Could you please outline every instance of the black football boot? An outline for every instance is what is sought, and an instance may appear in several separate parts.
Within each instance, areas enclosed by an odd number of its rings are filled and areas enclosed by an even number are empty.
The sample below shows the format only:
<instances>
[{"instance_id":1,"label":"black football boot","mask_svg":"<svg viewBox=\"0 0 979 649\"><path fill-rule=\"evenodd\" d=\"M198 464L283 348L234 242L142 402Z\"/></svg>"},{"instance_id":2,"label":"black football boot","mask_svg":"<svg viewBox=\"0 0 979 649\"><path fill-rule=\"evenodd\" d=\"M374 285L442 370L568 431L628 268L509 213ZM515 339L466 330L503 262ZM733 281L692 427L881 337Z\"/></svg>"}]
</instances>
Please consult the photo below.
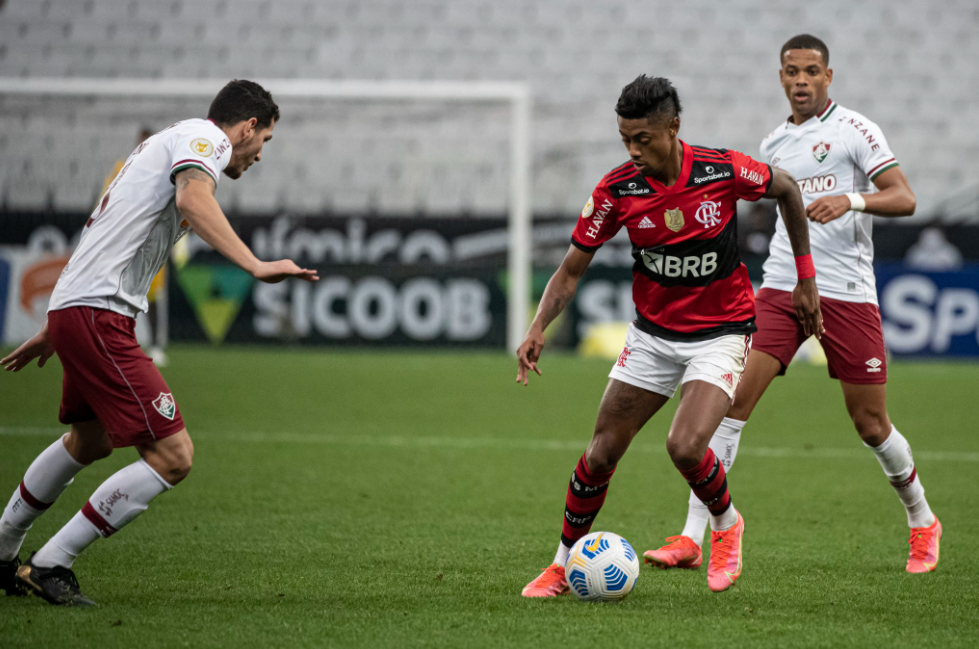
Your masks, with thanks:
<instances>
[{"instance_id":1,"label":"black football boot","mask_svg":"<svg viewBox=\"0 0 979 649\"><path fill-rule=\"evenodd\" d=\"M34 553L30 559L17 569L16 581L30 593L41 597L53 605L81 607L95 606L95 602L82 595L76 576L70 568L56 566L49 568L38 567L33 565Z\"/></svg>"}]
</instances>

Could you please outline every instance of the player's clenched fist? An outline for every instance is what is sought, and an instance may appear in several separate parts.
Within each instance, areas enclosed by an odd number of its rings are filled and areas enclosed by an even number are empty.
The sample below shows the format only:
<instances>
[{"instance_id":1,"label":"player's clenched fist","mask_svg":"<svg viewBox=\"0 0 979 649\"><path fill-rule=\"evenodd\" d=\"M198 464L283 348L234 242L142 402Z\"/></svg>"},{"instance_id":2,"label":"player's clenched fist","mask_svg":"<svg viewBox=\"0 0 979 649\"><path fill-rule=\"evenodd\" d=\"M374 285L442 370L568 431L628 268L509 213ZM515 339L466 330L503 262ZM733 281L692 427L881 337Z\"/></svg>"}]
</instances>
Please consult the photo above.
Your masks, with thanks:
<instances>
[{"instance_id":1,"label":"player's clenched fist","mask_svg":"<svg viewBox=\"0 0 979 649\"><path fill-rule=\"evenodd\" d=\"M812 202L806 209L806 215L811 221L825 224L842 216L848 212L851 208L850 199L845 195L835 195L822 197Z\"/></svg>"},{"instance_id":2,"label":"player's clenched fist","mask_svg":"<svg viewBox=\"0 0 979 649\"><path fill-rule=\"evenodd\" d=\"M814 278L807 278L799 281L792 294L792 299L799 321L802 325L806 336L813 335L820 340L824 332L823 320L820 308L819 296Z\"/></svg>"},{"instance_id":3,"label":"player's clenched fist","mask_svg":"<svg viewBox=\"0 0 979 649\"><path fill-rule=\"evenodd\" d=\"M517 350L518 364L518 372L516 381L524 385L528 385L529 374L531 370L541 376L537 363L545 344L544 335L542 331L532 329L527 335L524 341Z\"/></svg>"}]
</instances>

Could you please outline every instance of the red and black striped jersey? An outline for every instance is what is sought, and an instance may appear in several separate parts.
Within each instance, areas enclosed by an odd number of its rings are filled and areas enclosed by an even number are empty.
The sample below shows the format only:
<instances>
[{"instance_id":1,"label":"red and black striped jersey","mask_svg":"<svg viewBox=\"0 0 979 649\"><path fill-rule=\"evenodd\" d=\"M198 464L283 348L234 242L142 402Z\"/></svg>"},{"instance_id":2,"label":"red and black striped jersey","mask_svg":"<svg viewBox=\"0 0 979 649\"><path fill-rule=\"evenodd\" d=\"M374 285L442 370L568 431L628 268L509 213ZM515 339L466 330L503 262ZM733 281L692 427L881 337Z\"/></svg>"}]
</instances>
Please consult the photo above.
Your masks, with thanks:
<instances>
[{"instance_id":1,"label":"red and black striped jersey","mask_svg":"<svg viewBox=\"0 0 979 649\"><path fill-rule=\"evenodd\" d=\"M741 262L737 245L736 220L737 199L754 201L763 197L772 182L772 168L737 151L691 146L681 141L683 156L681 172L675 184L668 187L638 171L629 161L603 177L583 210L571 238L574 246L592 253L625 226L633 248L633 297L637 310L636 326L649 334L672 340L688 341L709 339L723 335L752 333L756 330L753 292L745 266Z\"/></svg>"}]
</instances>

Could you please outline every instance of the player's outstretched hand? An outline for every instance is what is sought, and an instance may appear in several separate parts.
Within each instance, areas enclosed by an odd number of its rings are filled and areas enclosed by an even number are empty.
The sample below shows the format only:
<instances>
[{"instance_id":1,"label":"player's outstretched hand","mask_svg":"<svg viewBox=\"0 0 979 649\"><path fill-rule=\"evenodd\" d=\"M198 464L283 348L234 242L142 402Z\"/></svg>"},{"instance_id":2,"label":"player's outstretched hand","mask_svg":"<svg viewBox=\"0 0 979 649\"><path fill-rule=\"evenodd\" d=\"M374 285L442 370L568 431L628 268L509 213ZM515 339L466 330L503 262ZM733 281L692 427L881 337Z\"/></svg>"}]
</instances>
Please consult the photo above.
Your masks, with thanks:
<instances>
[{"instance_id":1,"label":"player's outstretched hand","mask_svg":"<svg viewBox=\"0 0 979 649\"><path fill-rule=\"evenodd\" d=\"M311 282L320 280L315 270L301 268L290 260L278 260L280 261L261 262L252 275L257 279L266 283L278 283L288 278L293 277Z\"/></svg>"},{"instance_id":2,"label":"player's outstretched hand","mask_svg":"<svg viewBox=\"0 0 979 649\"><path fill-rule=\"evenodd\" d=\"M10 354L0 360L0 364L7 371L19 371L28 365L34 358L38 358L38 367L43 367L47 361L55 352L44 330L24 343Z\"/></svg>"},{"instance_id":3,"label":"player's outstretched hand","mask_svg":"<svg viewBox=\"0 0 979 649\"><path fill-rule=\"evenodd\" d=\"M805 336L814 335L820 340L825 331L820 306L819 296L816 287L815 278L801 279L793 291L792 298L793 304L800 322L803 325Z\"/></svg>"},{"instance_id":4,"label":"player's outstretched hand","mask_svg":"<svg viewBox=\"0 0 979 649\"><path fill-rule=\"evenodd\" d=\"M532 329L527 335L524 341L517 350L518 364L518 372L516 381L523 384L524 386L528 385L529 375L531 371L535 372L539 377L542 373L536 364L540 356L545 344L543 332Z\"/></svg>"},{"instance_id":5,"label":"player's outstretched hand","mask_svg":"<svg viewBox=\"0 0 979 649\"><path fill-rule=\"evenodd\" d=\"M806 209L807 216L811 221L824 224L836 219L850 211L851 207L850 199L845 195L835 195L822 197L811 203Z\"/></svg>"}]
</instances>

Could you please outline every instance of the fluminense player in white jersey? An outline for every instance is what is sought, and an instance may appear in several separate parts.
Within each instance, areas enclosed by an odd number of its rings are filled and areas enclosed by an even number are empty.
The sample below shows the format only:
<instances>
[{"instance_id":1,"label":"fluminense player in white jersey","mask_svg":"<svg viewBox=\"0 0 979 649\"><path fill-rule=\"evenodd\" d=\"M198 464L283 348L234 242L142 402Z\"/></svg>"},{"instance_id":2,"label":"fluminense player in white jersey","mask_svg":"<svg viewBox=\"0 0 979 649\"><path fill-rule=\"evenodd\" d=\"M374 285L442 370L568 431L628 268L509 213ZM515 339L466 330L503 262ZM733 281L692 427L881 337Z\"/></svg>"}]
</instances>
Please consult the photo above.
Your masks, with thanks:
<instances>
[{"instance_id":1,"label":"fluminense player in white jersey","mask_svg":"<svg viewBox=\"0 0 979 649\"><path fill-rule=\"evenodd\" d=\"M872 215L896 217L914 214L916 198L878 126L862 115L838 104L827 95L833 77L827 45L812 35L798 35L782 46L780 78L793 114L761 143L761 159L792 174L799 184L810 221L810 240L825 328L820 342L826 354L830 377L840 380L848 412L864 444L872 450L905 508L910 529L910 551L905 570L912 573L933 572L938 562L942 526L930 509L916 471L908 441L892 424L886 409L886 358L873 270ZM792 306L791 292L796 283L796 264L784 226L780 219L764 269L763 285L756 297L757 326L745 370L734 403L709 445L729 470L735 458L742 428L771 381L784 372L805 338ZM702 563L701 547L708 519L708 509L691 492L687 522L680 536L669 537L665 546L645 554L646 562L663 567L697 568Z\"/></svg>"},{"instance_id":2,"label":"fluminense player in white jersey","mask_svg":"<svg viewBox=\"0 0 979 649\"><path fill-rule=\"evenodd\" d=\"M235 179L261 158L263 145L270 140L280 113L270 93L251 81L235 80L226 85L211 103L208 118L180 121L139 144L99 201L86 224L78 245L53 290L46 324L39 333L0 362L9 371L19 371L37 357L39 368L56 352L63 366L63 390L59 420L72 428L40 454L30 466L0 517L0 586L8 595L34 593L57 605L87 606L94 603L82 594L71 566L80 553L97 538L110 536L146 510L151 500L184 479L192 468L193 446L175 399L155 364L141 351L134 334L136 314L147 311L150 282L167 259L176 241L191 228L206 242L258 280L271 283L293 277L315 282L317 272L300 268L290 260L260 262L236 235L213 195L221 174ZM18 554L30 527L53 503L81 469L122 447L136 447L141 459L112 475L93 493L82 509L22 566Z\"/></svg>"}]
</instances>

